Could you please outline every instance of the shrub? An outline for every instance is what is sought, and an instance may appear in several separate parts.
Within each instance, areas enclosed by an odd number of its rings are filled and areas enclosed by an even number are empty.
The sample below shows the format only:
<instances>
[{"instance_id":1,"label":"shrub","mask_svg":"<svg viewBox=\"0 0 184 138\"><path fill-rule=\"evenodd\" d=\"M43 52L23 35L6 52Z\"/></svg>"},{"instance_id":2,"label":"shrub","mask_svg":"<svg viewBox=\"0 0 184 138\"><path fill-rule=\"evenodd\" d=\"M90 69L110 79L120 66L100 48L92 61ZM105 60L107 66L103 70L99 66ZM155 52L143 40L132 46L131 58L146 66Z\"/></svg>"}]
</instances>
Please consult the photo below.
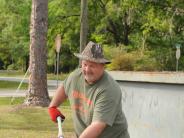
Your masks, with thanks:
<instances>
[{"instance_id":1,"label":"shrub","mask_svg":"<svg viewBox=\"0 0 184 138\"><path fill-rule=\"evenodd\" d=\"M134 66L134 70L137 71L158 71L160 66L158 66L158 62L153 58L147 58L143 57L138 60L137 61L135 65Z\"/></svg>"},{"instance_id":2,"label":"shrub","mask_svg":"<svg viewBox=\"0 0 184 138\"><path fill-rule=\"evenodd\" d=\"M21 69L17 66L19 65L14 64L10 64L9 66L8 64L7 70L16 70Z\"/></svg>"},{"instance_id":3,"label":"shrub","mask_svg":"<svg viewBox=\"0 0 184 138\"><path fill-rule=\"evenodd\" d=\"M136 62L137 58L136 57L135 59L136 55L134 55L131 53L122 52L121 54L116 56L117 57L114 57L111 64L107 65L107 69L112 70L118 70L133 71L134 69L134 65Z\"/></svg>"}]
</instances>

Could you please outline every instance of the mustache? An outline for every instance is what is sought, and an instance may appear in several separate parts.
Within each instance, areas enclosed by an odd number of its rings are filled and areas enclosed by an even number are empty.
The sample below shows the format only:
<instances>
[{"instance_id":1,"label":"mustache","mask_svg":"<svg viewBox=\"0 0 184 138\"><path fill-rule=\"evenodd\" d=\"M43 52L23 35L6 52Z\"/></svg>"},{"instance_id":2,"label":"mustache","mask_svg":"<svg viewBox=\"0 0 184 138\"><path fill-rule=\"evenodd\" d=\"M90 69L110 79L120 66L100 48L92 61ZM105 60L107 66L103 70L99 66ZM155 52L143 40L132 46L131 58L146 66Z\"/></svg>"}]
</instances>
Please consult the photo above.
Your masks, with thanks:
<instances>
[{"instance_id":1,"label":"mustache","mask_svg":"<svg viewBox=\"0 0 184 138\"><path fill-rule=\"evenodd\" d=\"M90 73L86 73L83 75L87 78L94 78L94 74Z\"/></svg>"}]
</instances>

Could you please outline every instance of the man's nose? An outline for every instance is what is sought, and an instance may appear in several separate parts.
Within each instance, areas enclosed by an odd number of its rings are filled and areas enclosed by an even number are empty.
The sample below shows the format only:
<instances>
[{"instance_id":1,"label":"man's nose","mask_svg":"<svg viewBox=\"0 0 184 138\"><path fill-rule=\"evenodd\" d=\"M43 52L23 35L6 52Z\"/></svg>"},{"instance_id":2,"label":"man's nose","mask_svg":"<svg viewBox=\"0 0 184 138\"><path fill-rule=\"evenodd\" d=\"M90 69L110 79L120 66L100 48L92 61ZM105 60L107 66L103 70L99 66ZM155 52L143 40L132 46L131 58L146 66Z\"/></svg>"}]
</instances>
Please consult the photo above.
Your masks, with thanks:
<instances>
[{"instance_id":1,"label":"man's nose","mask_svg":"<svg viewBox=\"0 0 184 138\"><path fill-rule=\"evenodd\" d=\"M88 66L87 65L85 69L87 73L88 72L90 71L90 67Z\"/></svg>"}]
</instances>

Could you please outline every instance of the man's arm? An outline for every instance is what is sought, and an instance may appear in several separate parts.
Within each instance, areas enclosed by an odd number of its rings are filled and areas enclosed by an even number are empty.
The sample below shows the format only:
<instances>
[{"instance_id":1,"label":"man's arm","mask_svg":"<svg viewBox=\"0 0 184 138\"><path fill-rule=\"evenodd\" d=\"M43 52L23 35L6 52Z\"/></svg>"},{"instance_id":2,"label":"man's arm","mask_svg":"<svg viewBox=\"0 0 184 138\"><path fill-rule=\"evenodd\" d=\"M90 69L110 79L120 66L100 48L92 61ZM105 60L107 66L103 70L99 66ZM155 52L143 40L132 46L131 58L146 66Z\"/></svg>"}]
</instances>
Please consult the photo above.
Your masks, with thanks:
<instances>
[{"instance_id":1,"label":"man's arm","mask_svg":"<svg viewBox=\"0 0 184 138\"><path fill-rule=\"evenodd\" d=\"M56 90L56 92L49 106L48 111L49 114L52 121L57 122L57 117L60 116L64 121L65 117L57 108L67 97L65 93L64 88L65 87L61 86Z\"/></svg>"},{"instance_id":2,"label":"man's arm","mask_svg":"<svg viewBox=\"0 0 184 138\"><path fill-rule=\"evenodd\" d=\"M93 122L92 121L91 125L88 126L82 133L79 138L98 138L103 131L106 126L107 125L103 122L97 121Z\"/></svg>"},{"instance_id":3,"label":"man's arm","mask_svg":"<svg viewBox=\"0 0 184 138\"><path fill-rule=\"evenodd\" d=\"M50 107L54 107L54 106L58 107L62 102L64 102L65 99L67 99L67 94L66 96L65 91L63 85L62 85L59 87L58 88L55 93L53 98L49 106Z\"/></svg>"}]
</instances>

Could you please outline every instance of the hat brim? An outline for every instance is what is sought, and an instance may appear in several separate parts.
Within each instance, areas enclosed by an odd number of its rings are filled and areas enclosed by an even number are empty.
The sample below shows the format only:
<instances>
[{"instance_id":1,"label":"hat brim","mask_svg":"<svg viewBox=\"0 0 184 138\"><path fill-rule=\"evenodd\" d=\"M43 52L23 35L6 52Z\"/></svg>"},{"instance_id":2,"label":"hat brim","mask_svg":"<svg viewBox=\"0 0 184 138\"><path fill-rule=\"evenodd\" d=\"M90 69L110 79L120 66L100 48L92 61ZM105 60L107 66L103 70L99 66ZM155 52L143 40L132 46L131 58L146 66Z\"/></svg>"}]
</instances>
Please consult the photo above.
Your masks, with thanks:
<instances>
[{"instance_id":1,"label":"hat brim","mask_svg":"<svg viewBox=\"0 0 184 138\"><path fill-rule=\"evenodd\" d=\"M93 58L86 56L83 55L79 53L74 53L74 55L80 59L85 60L91 61L97 63L109 64L112 62L104 58L100 58L100 59Z\"/></svg>"}]
</instances>

